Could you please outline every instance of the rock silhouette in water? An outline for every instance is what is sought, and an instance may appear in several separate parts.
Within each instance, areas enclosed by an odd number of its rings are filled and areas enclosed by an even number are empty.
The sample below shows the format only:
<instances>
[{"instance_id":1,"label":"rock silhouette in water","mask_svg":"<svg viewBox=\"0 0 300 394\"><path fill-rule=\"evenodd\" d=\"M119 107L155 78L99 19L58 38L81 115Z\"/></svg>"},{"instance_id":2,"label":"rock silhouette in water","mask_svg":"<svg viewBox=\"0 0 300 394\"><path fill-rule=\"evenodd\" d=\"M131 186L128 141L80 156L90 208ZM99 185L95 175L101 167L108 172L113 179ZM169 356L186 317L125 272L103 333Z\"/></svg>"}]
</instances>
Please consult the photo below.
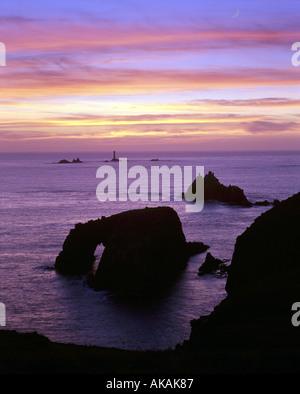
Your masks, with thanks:
<instances>
[{"instance_id":1,"label":"rock silhouette in water","mask_svg":"<svg viewBox=\"0 0 300 394\"><path fill-rule=\"evenodd\" d=\"M253 206L246 197L243 190L239 187L230 185L228 186L223 185L216 177L213 172L209 171L204 177L204 201L215 200L221 202L228 203L236 205L245 206ZM196 178L192 184L187 191L188 194L196 192Z\"/></svg>"},{"instance_id":2,"label":"rock silhouette in water","mask_svg":"<svg viewBox=\"0 0 300 394\"><path fill-rule=\"evenodd\" d=\"M206 256L206 258L204 262L201 266L198 271L198 275L210 274L220 270L221 273L226 273L229 269L229 268L225 263L223 260L218 259L213 256L208 252Z\"/></svg>"},{"instance_id":3,"label":"rock silhouette in water","mask_svg":"<svg viewBox=\"0 0 300 394\"><path fill-rule=\"evenodd\" d=\"M204 252L210 247L202 242L188 242L188 250L189 256L192 256L203 253Z\"/></svg>"},{"instance_id":4,"label":"rock silhouette in water","mask_svg":"<svg viewBox=\"0 0 300 394\"><path fill-rule=\"evenodd\" d=\"M63 249L57 257L54 267L59 271L66 274L83 274L90 270L95 260L94 253L98 245L102 243L105 248L103 252L95 275L90 277L89 284L96 290L111 290L124 295L149 295L165 288L167 283L179 274L186 267L192 248L195 253L196 242L191 249L183 234L181 222L177 214L171 207L156 207L129 211L81 224L76 224L75 228L71 230L63 245ZM198 254L200 249L202 243L198 244Z\"/></svg>"},{"instance_id":5,"label":"rock silhouette in water","mask_svg":"<svg viewBox=\"0 0 300 394\"><path fill-rule=\"evenodd\" d=\"M228 355L234 359L235 355L249 362L249 351L253 356L251 367L267 371L277 367L279 358L283 369L290 363L295 361L293 354L294 350L300 348L300 342L299 329L294 327L291 320L293 313L291 308L295 301L299 301L300 251L299 243L300 235L300 192L275 206L261 215L237 238L226 285L227 296L215 309L210 315L201 317L191 322L192 328L190 339L184 346L192 348L226 351ZM275 355L277 361L272 365Z\"/></svg>"},{"instance_id":6,"label":"rock silhouette in water","mask_svg":"<svg viewBox=\"0 0 300 394\"><path fill-rule=\"evenodd\" d=\"M274 205L274 206L279 204L280 201L276 199L272 202L266 200L262 201L258 201L253 204L253 205L258 206L267 206Z\"/></svg>"},{"instance_id":7,"label":"rock silhouette in water","mask_svg":"<svg viewBox=\"0 0 300 394\"><path fill-rule=\"evenodd\" d=\"M265 200L252 203L246 197L243 190L237 186L230 185L228 186L223 185L214 174L213 172L209 171L204 177L204 201L216 201L230 204L235 205L247 207L258 206L264 206L277 205L280 201L276 199L272 202ZM185 194L190 195L196 193L196 178L188 189L186 193L182 193L185 198Z\"/></svg>"},{"instance_id":8,"label":"rock silhouette in water","mask_svg":"<svg viewBox=\"0 0 300 394\"><path fill-rule=\"evenodd\" d=\"M72 162L65 159L60 160L59 163L59 164L63 164L78 163L82 163L82 162L78 157L77 159L73 159Z\"/></svg>"}]
</instances>

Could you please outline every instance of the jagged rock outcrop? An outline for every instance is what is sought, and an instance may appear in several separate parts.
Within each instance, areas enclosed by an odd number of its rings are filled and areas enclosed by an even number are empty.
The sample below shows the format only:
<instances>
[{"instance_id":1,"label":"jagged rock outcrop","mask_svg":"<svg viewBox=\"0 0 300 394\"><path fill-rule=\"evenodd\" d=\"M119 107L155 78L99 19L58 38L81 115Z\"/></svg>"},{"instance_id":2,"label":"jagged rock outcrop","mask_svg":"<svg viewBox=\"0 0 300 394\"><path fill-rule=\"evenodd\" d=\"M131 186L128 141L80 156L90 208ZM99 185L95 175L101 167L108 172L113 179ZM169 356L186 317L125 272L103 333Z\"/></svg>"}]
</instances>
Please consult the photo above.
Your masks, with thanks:
<instances>
[{"instance_id":1,"label":"jagged rock outcrop","mask_svg":"<svg viewBox=\"0 0 300 394\"><path fill-rule=\"evenodd\" d=\"M77 159L74 159L71 161L64 159L61 160L57 163L61 164L65 164L76 163L82 163L82 162L79 158L75 158Z\"/></svg>"},{"instance_id":2,"label":"jagged rock outcrop","mask_svg":"<svg viewBox=\"0 0 300 394\"><path fill-rule=\"evenodd\" d=\"M98 244L103 244L105 248L103 252L95 275L90 276L88 283L96 290L111 290L126 295L146 295L164 289L167 283L186 267L189 257L196 252L195 248L197 244L191 245L186 240L179 217L173 209L168 207L156 207L129 211L81 224L76 224L75 228L71 230L63 245L63 249L58 256L55 263L55 268L62 273L71 274L83 274L90 270L95 260L94 254ZM198 242L198 254L204 248L204 244Z\"/></svg>"},{"instance_id":3,"label":"jagged rock outcrop","mask_svg":"<svg viewBox=\"0 0 300 394\"><path fill-rule=\"evenodd\" d=\"M220 182L213 172L209 171L204 177L204 201L216 201L234 205L247 207L258 206L274 206L279 205L280 201L276 199L272 202L265 200L261 201L257 201L253 203L248 200L244 193L243 189L237 186L232 185L226 186ZM185 193L182 194L182 197L189 196L190 200L196 192L196 184L197 178L196 178ZM201 178L201 175L197 176Z\"/></svg>"},{"instance_id":4,"label":"jagged rock outcrop","mask_svg":"<svg viewBox=\"0 0 300 394\"><path fill-rule=\"evenodd\" d=\"M274 205L274 206L279 204L280 202L280 201L276 199L272 202L271 202L267 200L261 201L257 201L254 203L252 204L255 206L267 206Z\"/></svg>"},{"instance_id":5,"label":"jagged rock outcrop","mask_svg":"<svg viewBox=\"0 0 300 394\"><path fill-rule=\"evenodd\" d=\"M221 202L242 206L253 206L246 197L243 190L237 186L231 186L233 185L226 186L221 183L214 174L213 172L209 171L204 177L204 201L215 200ZM196 193L196 178L185 193L187 194Z\"/></svg>"},{"instance_id":6,"label":"jagged rock outcrop","mask_svg":"<svg viewBox=\"0 0 300 394\"><path fill-rule=\"evenodd\" d=\"M229 266L226 265L224 261L219 259L212 256L210 252L208 252L205 259L204 263L201 266L198 271L198 275L200 276L205 274L209 274L213 273L219 270L221 274L225 274L229 270Z\"/></svg>"},{"instance_id":7,"label":"jagged rock outcrop","mask_svg":"<svg viewBox=\"0 0 300 394\"><path fill-rule=\"evenodd\" d=\"M300 349L300 339L299 328L294 327L291 322L292 312L292 304L299 301L300 253L299 241L300 237L300 192L275 206L258 217L250 227L241 235L237 238L226 286L227 296L215 309L209 316L204 316L192 322L192 329L190 340L184 345L188 348L215 349L231 352L237 352L239 358L241 354L249 356L249 350L258 360L269 359L270 365L265 368L272 370L272 352L285 355L291 361L294 349Z\"/></svg>"}]
</instances>

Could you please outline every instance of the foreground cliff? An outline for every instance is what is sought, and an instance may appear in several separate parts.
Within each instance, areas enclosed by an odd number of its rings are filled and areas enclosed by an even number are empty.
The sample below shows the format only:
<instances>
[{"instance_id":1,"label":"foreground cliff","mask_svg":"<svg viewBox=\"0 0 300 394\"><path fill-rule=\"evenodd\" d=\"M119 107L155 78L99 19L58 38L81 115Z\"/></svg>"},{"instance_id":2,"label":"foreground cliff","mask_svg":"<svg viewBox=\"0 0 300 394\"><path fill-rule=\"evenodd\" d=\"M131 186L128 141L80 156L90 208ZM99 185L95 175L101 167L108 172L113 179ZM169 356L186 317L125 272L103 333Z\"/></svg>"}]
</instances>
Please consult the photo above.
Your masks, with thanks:
<instances>
[{"instance_id":1,"label":"foreground cliff","mask_svg":"<svg viewBox=\"0 0 300 394\"><path fill-rule=\"evenodd\" d=\"M266 282L269 289L269 280L276 275L283 275L282 280L283 282L286 275L291 271L300 269L300 192L269 210L256 219L252 225L242 234L237 238L231 264L231 271L227 281L226 288L229 295L237 295L241 292L250 287L250 290L256 282Z\"/></svg>"},{"instance_id":2,"label":"foreground cliff","mask_svg":"<svg viewBox=\"0 0 300 394\"><path fill-rule=\"evenodd\" d=\"M299 365L297 358L300 350L300 327L295 327L292 323L292 305L300 300L300 287L299 283L300 273L300 193L282 202L263 214L237 239L226 286L228 297L217 306L212 314L193 321L190 341L185 344L186 349L204 351L208 349L212 351L221 350L244 357L248 355L249 359L244 359L248 364L257 362L257 369L267 371L280 370L285 371L294 369L293 363ZM261 360L265 360L265 365L261 366Z\"/></svg>"},{"instance_id":3,"label":"foreground cliff","mask_svg":"<svg viewBox=\"0 0 300 394\"><path fill-rule=\"evenodd\" d=\"M200 243L188 243L182 230L182 226L178 214L171 208L165 207L132 210L85 223L76 224L75 228L71 230L64 243L63 248L56 260L55 267L59 272L67 274L83 274L91 270L95 259L94 254L98 245L102 243L105 248L95 275L91 275L88 282L96 290L110 290L126 296L147 296L165 289L172 281L186 266L190 255L206 250L207 246Z\"/></svg>"},{"instance_id":4,"label":"foreground cliff","mask_svg":"<svg viewBox=\"0 0 300 394\"><path fill-rule=\"evenodd\" d=\"M300 271L299 241L300 237L300 192L260 216L237 240L226 287L229 296L218 305L212 313L192 322L192 332L189 340L174 350L158 351L132 351L54 343L36 333L22 334L10 331L0 330L0 373L91 373L116 375L127 373L147 374L152 373L158 374L177 373L179 378L183 374L191 374L222 373L300 373L300 326L292 325L292 318L295 313L291 306L296 302L300 302L300 287L299 283ZM72 254L72 239L79 241L85 233L88 240L93 233L93 227L100 223L90 222L90 226L79 225L81 232L71 231L72 236L66 240L61 258L67 256L69 251L69 257L83 256L79 248ZM294 323L300 322L299 318L293 320ZM92 238L91 247L96 240Z\"/></svg>"}]
</instances>

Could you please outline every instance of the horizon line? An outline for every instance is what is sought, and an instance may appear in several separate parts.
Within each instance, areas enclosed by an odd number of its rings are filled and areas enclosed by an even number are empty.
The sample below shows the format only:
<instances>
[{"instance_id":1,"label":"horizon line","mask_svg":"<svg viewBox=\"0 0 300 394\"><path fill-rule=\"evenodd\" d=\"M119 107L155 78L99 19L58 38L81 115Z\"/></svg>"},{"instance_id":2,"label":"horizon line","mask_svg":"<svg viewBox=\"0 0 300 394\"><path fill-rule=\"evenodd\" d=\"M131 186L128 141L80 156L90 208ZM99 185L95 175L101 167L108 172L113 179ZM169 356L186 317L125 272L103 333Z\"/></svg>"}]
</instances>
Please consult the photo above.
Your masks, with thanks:
<instances>
[{"instance_id":1,"label":"horizon line","mask_svg":"<svg viewBox=\"0 0 300 394\"><path fill-rule=\"evenodd\" d=\"M151 150L140 150L120 150L119 152L124 153L162 153L179 152L177 153L184 152L203 153L208 152L206 153L213 152L299 152L300 154L300 149L214 149L207 149L203 150L195 149L182 149L180 150L176 149L156 151L155 149ZM54 151L49 151L0 151L0 155L3 154L63 154L72 154L76 155L79 153L85 154L88 153L98 154L96 153L109 153L118 152L117 150L102 150L98 151L96 150L60 151Z\"/></svg>"}]
</instances>

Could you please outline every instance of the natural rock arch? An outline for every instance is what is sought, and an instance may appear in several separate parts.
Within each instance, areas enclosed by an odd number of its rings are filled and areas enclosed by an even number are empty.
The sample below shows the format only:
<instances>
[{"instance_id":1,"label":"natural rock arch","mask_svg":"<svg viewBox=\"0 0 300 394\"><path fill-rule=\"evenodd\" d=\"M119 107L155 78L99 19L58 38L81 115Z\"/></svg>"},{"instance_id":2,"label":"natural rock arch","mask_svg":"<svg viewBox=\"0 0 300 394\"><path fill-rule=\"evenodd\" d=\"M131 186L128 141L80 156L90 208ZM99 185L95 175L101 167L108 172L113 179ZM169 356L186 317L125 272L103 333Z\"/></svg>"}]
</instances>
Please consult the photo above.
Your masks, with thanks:
<instances>
[{"instance_id":1,"label":"natural rock arch","mask_svg":"<svg viewBox=\"0 0 300 394\"><path fill-rule=\"evenodd\" d=\"M193 254L200 253L208 248L202 243L192 243L186 242L181 223L176 211L169 207L158 207L133 210L87 222L76 224L75 228L71 230L64 243L62 250L57 257L55 267L58 271L67 274L83 274L88 272L92 267L95 260L95 251L98 245L102 243L105 248L103 252L95 275L90 277L88 283L97 290L111 290L128 295L141 295L156 292L166 287L167 283L171 280L186 267L189 257Z\"/></svg>"}]
</instances>

